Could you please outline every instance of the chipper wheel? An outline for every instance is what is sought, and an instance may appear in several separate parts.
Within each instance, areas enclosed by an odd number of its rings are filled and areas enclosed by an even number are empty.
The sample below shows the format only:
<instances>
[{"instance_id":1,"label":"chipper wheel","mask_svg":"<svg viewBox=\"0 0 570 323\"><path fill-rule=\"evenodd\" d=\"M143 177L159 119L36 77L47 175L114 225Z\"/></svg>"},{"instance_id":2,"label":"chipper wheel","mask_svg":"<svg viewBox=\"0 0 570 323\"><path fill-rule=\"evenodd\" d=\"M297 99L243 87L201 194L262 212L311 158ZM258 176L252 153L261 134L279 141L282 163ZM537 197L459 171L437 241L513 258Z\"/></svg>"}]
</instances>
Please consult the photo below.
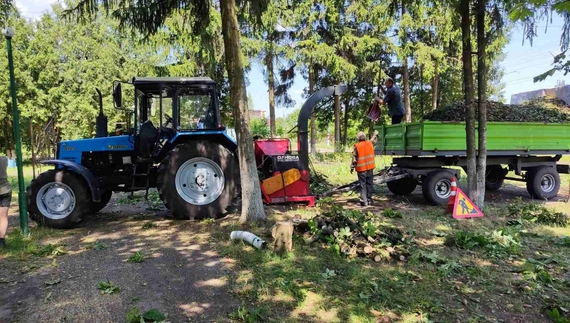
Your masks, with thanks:
<instances>
[{"instance_id":1,"label":"chipper wheel","mask_svg":"<svg viewBox=\"0 0 570 323\"><path fill-rule=\"evenodd\" d=\"M226 148L216 143L205 141L194 141L176 146L161 162L158 172L157 186L160 197L175 218L188 219L217 218L224 214L232 202L239 179L237 161L234 155Z\"/></svg>"},{"instance_id":2,"label":"chipper wheel","mask_svg":"<svg viewBox=\"0 0 570 323\"><path fill-rule=\"evenodd\" d=\"M81 221L85 215L89 214L91 197L89 189L83 179L75 173L64 170L58 169L56 170L50 170L41 174L35 179L31 183L27 189L28 201L28 209L30 218L35 221L40 225L53 228L71 228Z\"/></svg>"}]
</instances>

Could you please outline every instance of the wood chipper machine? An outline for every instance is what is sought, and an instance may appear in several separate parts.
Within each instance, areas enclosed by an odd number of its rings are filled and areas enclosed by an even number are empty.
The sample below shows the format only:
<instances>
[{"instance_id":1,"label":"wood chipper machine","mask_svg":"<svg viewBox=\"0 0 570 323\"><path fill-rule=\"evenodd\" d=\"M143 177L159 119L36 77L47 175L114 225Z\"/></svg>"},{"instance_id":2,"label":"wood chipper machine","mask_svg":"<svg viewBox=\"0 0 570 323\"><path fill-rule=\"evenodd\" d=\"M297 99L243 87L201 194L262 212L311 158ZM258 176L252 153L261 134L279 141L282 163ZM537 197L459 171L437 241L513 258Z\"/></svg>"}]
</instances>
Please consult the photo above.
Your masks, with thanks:
<instances>
[{"instance_id":1,"label":"wood chipper machine","mask_svg":"<svg viewBox=\"0 0 570 323\"><path fill-rule=\"evenodd\" d=\"M346 85L337 85L321 89L310 96L303 105L299 114L297 125L297 153L291 152L291 143L290 139L275 138L254 140L256 162L260 179L260 184L264 202L270 204L297 202L307 202L309 206L314 206L315 196L311 194L310 189L309 149L308 136L308 122L318 103L326 97L343 95L347 89Z\"/></svg>"}]
</instances>

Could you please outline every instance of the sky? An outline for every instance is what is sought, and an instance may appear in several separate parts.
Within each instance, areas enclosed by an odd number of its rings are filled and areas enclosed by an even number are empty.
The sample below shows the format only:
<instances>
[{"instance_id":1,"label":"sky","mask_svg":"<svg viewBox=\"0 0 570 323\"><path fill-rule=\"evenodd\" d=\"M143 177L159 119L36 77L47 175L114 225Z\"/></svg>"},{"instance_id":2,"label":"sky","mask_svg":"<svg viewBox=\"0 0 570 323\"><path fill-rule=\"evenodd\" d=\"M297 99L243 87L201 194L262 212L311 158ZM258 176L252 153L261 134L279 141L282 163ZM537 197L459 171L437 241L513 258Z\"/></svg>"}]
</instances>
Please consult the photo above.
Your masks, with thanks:
<instances>
[{"instance_id":1,"label":"sky","mask_svg":"<svg viewBox=\"0 0 570 323\"><path fill-rule=\"evenodd\" d=\"M538 36L534 40L532 46L528 40L523 41L522 27L516 27L513 31L509 42L504 50L506 56L501 65L505 71L502 81L506 86L504 90L506 101L510 102L511 95L522 92L554 87L557 81L566 79L562 73L558 73L542 82L534 83L532 78L550 69L554 55L560 53L559 44L563 21L561 17L555 16L545 33L546 22L541 22L538 31ZM266 111L268 117L268 94L262 68L255 62L248 74L248 85L247 90L254 102L254 109ZM37 18L43 13L50 10L51 5L58 0L15 0L16 4L24 16L32 19ZM302 94L308 84L298 73L293 86L289 92L295 103L296 107L290 108L276 108L276 116L280 117L286 115L302 105L304 101Z\"/></svg>"}]
</instances>

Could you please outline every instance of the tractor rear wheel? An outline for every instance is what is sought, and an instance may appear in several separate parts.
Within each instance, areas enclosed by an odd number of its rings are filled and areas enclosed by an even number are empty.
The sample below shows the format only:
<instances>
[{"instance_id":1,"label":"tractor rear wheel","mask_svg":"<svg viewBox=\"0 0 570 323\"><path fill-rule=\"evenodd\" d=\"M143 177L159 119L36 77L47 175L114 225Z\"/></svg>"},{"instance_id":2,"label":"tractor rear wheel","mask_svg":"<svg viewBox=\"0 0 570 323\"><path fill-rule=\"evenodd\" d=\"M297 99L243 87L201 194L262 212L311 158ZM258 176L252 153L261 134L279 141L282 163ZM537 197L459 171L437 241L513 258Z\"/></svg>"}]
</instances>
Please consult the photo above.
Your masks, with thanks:
<instances>
[{"instance_id":1,"label":"tractor rear wheel","mask_svg":"<svg viewBox=\"0 0 570 323\"><path fill-rule=\"evenodd\" d=\"M91 206L90 208L91 212L96 213L102 210L109 202L112 196L113 192L111 191L105 191L105 192L101 194L101 201L99 202L95 202L91 201Z\"/></svg>"},{"instance_id":2,"label":"tractor rear wheel","mask_svg":"<svg viewBox=\"0 0 570 323\"><path fill-rule=\"evenodd\" d=\"M175 218L186 219L216 218L224 215L227 209L232 203L239 180L239 176L236 158L228 149L214 142L202 141L194 141L179 145L169 152L160 165L158 171L157 187L162 201Z\"/></svg>"},{"instance_id":3,"label":"tractor rear wheel","mask_svg":"<svg viewBox=\"0 0 570 323\"><path fill-rule=\"evenodd\" d=\"M88 186L81 177L74 173L65 170L57 169L55 170L50 170L41 174L35 179L31 183L27 189L28 201L28 209L30 218L40 225L53 228L69 228L73 227L82 220L84 215L88 215L91 198Z\"/></svg>"}]
</instances>

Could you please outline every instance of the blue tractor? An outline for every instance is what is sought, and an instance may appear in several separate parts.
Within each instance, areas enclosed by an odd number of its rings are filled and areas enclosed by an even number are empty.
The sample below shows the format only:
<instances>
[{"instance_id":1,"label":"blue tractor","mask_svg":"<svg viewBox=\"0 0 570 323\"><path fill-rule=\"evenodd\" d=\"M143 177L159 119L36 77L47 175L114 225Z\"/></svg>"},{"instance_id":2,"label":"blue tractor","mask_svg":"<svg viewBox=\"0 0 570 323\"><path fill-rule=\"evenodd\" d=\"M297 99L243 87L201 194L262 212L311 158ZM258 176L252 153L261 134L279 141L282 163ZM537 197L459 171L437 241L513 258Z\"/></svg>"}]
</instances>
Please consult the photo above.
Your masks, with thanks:
<instances>
[{"instance_id":1,"label":"blue tractor","mask_svg":"<svg viewBox=\"0 0 570 323\"><path fill-rule=\"evenodd\" d=\"M44 172L31 182L27 189L30 217L39 224L55 228L71 228L90 214L100 211L110 200L113 192L134 192L156 187L164 204L175 218L186 219L217 217L224 214L234 198L239 185L239 173L236 155L237 144L226 132L221 122L217 89L213 79L201 78L135 78L126 83L134 87L133 127L128 126L125 131L108 136L107 120L102 111L102 101L100 92L100 113L97 119L97 138L63 141L58 146L57 159L44 161L44 164L54 165L55 169ZM114 87L113 96L115 107L123 110L121 83L117 82Z\"/></svg>"}]
</instances>

